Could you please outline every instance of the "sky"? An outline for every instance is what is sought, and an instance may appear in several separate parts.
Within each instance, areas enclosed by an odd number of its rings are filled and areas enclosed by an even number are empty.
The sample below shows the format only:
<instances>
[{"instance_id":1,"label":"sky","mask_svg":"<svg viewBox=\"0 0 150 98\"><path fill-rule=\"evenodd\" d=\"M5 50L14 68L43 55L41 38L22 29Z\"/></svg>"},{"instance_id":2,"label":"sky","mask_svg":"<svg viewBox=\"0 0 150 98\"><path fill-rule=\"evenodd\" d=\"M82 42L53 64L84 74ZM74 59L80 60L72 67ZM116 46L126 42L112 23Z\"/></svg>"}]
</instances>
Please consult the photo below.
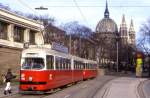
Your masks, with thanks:
<instances>
[{"instance_id":1,"label":"sky","mask_svg":"<svg viewBox=\"0 0 150 98\"><path fill-rule=\"evenodd\" d=\"M8 5L11 9L23 12L24 13L30 13L38 15L49 14L49 16L54 17L55 17L56 21L56 25L59 25L63 23L63 24L71 21L78 21L82 24L85 25L95 31L96 26L99 21L103 18L104 18L104 15L106 0L0 0L0 4L1 3L5 5ZM137 32L139 32L141 25L145 22L150 18L149 9L150 11L150 0L107 0L108 4L109 14L110 12L110 18L114 20L117 24L119 29L121 22L123 13L125 16L126 22L129 29L130 22L132 18L133 20L133 21L136 33ZM36 10L34 9L41 6L45 6L44 7L48 8L48 10Z\"/></svg>"}]
</instances>

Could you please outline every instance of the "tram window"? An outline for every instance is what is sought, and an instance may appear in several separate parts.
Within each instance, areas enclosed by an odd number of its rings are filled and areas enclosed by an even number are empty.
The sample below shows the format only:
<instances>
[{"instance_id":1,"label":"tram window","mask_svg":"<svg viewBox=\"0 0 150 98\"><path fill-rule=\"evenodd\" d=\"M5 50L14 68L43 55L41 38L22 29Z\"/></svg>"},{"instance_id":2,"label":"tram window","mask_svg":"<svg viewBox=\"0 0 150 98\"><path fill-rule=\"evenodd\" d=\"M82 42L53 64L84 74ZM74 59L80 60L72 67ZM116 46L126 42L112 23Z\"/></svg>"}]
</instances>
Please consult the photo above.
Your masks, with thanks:
<instances>
[{"instance_id":1,"label":"tram window","mask_svg":"<svg viewBox=\"0 0 150 98\"><path fill-rule=\"evenodd\" d=\"M83 68L84 69L86 69L86 63L84 63Z\"/></svg>"},{"instance_id":2,"label":"tram window","mask_svg":"<svg viewBox=\"0 0 150 98\"><path fill-rule=\"evenodd\" d=\"M85 69L87 69L87 64L86 62Z\"/></svg>"},{"instance_id":3,"label":"tram window","mask_svg":"<svg viewBox=\"0 0 150 98\"><path fill-rule=\"evenodd\" d=\"M91 69L93 69L93 64L91 64Z\"/></svg>"},{"instance_id":4,"label":"tram window","mask_svg":"<svg viewBox=\"0 0 150 98\"><path fill-rule=\"evenodd\" d=\"M63 59L63 69L67 69L67 59Z\"/></svg>"},{"instance_id":5,"label":"tram window","mask_svg":"<svg viewBox=\"0 0 150 98\"><path fill-rule=\"evenodd\" d=\"M62 61L63 65L63 69L66 69L66 59L63 59L63 63Z\"/></svg>"},{"instance_id":6,"label":"tram window","mask_svg":"<svg viewBox=\"0 0 150 98\"><path fill-rule=\"evenodd\" d=\"M76 67L76 64L77 66L76 61L74 61L74 69L78 69Z\"/></svg>"},{"instance_id":7,"label":"tram window","mask_svg":"<svg viewBox=\"0 0 150 98\"><path fill-rule=\"evenodd\" d=\"M88 69L88 62L86 65L86 69Z\"/></svg>"},{"instance_id":8,"label":"tram window","mask_svg":"<svg viewBox=\"0 0 150 98\"><path fill-rule=\"evenodd\" d=\"M56 63L55 62L56 65L56 69L60 69L60 57L56 57L56 61L55 59Z\"/></svg>"},{"instance_id":9,"label":"tram window","mask_svg":"<svg viewBox=\"0 0 150 98\"><path fill-rule=\"evenodd\" d=\"M66 69L69 69L69 60L67 58L65 61L66 65Z\"/></svg>"},{"instance_id":10,"label":"tram window","mask_svg":"<svg viewBox=\"0 0 150 98\"><path fill-rule=\"evenodd\" d=\"M66 70L67 69L71 69L71 63L70 59L65 59Z\"/></svg>"},{"instance_id":11,"label":"tram window","mask_svg":"<svg viewBox=\"0 0 150 98\"><path fill-rule=\"evenodd\" d=\"M74 69L81 69L82 67L81 68L82 64L80 61L74 61Z\"/></svg>"},{"instance_id":12,"label":"tram window","mask_svg":"<svg viewBox=\"0 0 150 98\"><path fill-rule=\"evenodd\" d=\"M68 60L68 64L70 70L71 68L71 60Z\"/></svg>"},{"instance_id":13,"label":"tram window","mask_svg":"<svg viewBox=\"0 0 150 98\"><path fill-rule=\"evenodd\" d=\"M89 64L89 69L91 69L91 64Z\"/></svg>"},{"instance_id":14,"label":"tram window","mask_svg":"<svg viewBox=\"0 0 150 98\"><path fill-rule=\"evenodd\" d=\"M44 59L42 58L25 58L25 62L24 60L22 67L24 69L43 69L44 67Z\"/></svg>"},{"instance_id":15,"label":"tram window","mask_svg":"<svg viewBox=\"0 0 150 98\"><path fill-rule=\"evenodd\" d=\"M90 66L88 62L88 69L90 69Z\"/></svg>"},{"instance_id":16,"label":"tram window","mask_svg":"<svg viewBox=\"0 0 150 98\"><path fill-rule=\"evenodd\" d=\"M60 69L64 69L64 62L63 64L64 59L62 57L60 60Z\"/></svg>"},{"instance_id":17,"label":"tram window","mask_svg":"<svg viewBox=\"0 0 150 98\"><path fill-rule=\"evenodd\" d=\"M46 57L47 65L47 69L53 69L54 67L53 68L54 57L51 55L47 55Z\"/></svg>"},{"instance_id":18,"label":"tram window","mask_svg":"<svg viewBox=\"0 0 150 98\"><path fill-rule=\"evenodd\" d=\"M89 69L91 69L91 64L89 64Z\"/></svg>"}]
</instances>

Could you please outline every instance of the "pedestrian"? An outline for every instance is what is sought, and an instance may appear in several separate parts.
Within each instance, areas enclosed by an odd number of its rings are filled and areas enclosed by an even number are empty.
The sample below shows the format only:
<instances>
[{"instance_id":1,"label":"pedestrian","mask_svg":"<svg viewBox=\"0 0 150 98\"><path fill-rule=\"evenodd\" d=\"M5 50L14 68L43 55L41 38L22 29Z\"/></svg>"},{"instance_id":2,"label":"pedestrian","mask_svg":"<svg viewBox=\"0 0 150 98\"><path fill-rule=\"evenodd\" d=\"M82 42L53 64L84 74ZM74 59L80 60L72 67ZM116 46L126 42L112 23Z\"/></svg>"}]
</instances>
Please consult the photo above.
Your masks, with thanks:
<instances>
[{"instance_id":1,"label":"pedestrian","mask_svg":"<svg viewBox=\"0 0 150 98\"><path fill-rule=\"evenodd\" d=\"M11 81L14 77L15 78L17 77L13 75L11 71L11 69L8 69L6 76L5 74L5 78L6 86L4 92L5 96L8 92L10 95L11 91Z\"/></svg>"}]
</instances>

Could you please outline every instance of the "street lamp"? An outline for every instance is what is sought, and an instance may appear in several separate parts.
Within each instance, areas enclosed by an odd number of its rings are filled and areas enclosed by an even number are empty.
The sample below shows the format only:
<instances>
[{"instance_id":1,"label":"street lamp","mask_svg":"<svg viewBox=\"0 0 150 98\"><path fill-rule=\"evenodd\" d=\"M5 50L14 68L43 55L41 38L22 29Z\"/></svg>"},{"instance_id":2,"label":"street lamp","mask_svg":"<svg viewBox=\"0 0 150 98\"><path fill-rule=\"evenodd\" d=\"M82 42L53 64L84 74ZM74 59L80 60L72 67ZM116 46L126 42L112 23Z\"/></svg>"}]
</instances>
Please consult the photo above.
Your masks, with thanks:
<instances>
[{"instance_id":1,"label":"street lamp","mask_svg":"<svg viewBox=\"0 0 150 98\"><path fill-rule=\"evenodd\" d=\"M116 42L117 52L116 56L117 54L117 59L116 57L117 61L117 73L119 69L118 61L119 57L118 56L118 52L119 48L118 50L119 46L119 41L120 39L118 31L116 34Z\"/></svg>"},{"instance_id":2,"label":"street lamp","mask_svg":"<svg viewBox=\"0 0 150 98\"><path fill-rule=\"evenodd\" d=\"M34 9L39 10L47 10L49 9L42 6L41 6Z\"/></svg>"},{"instance_id":3,"label":"street lamp","mask_svg":"<svg viewBox=\"0 0 150 98\"><path fill-rule=\"evenodd\" d=\"M42 32L49 26L49 24L46 25L46 26L45 25L43 29L40 27L40 31L42 33L43 39L44 40L44 35ZM35 10L48 10L49 9L42 6L35 8ZM40 20L41 20L41 19ZM40 25L41 26L41 25Z\"/></svg>"}]
</instances>

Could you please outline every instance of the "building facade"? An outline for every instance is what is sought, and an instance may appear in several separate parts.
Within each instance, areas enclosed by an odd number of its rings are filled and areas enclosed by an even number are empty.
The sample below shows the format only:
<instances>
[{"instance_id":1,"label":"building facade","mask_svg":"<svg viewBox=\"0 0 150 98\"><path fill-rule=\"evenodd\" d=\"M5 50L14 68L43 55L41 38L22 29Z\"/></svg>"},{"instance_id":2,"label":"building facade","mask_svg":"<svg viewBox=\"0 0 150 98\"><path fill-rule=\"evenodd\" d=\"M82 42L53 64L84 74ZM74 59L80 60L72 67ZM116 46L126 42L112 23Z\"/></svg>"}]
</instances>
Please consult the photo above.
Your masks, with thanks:
<instances>
[{"instance_id":1,"label":"building facade","mask_svg":"<svg viewBox=\"0 0 150 98\"><path fill-rule=\"evenodd\" d=\"M101 66L105 65L103 66L110 64L115 63L117 62L117 58L122 58L120 57L119 57L122 52L120 51L117 50L117 43L119 43L119 50L124 50L123 52L126 52L126 55L128 50L123 49L125 48L123 47L128 47L129 45L133 45L131 46L135 47L135 33L133 25L133 21L131 21L131 26L130 24L129 32L128 30L125 19L125 15L123 15L122 20L119 31L118 28L118 27L114 20L110 18L109 13L107 1L106 2L106 6L104 14L104 18L99 21L96 27L95 33L95 37L98 43L97 52L97 59ZM127 58L123 58L124 61L124 59L128 60ZM117 52L119 52L118 54L117 56Z\"/></svg>"},{"instance_id":2,"label":"building facade","mask_svg":"<svg viewBox=\"0 0 150 98\"><path fill-rule=\"evenodd\" d=\"M98 51L97 57L100 64L100 65L104 65L104 66L109 63L114 61L116 57L116 50L115 52L116 48L115 44L116 42L116 35L118 32L118 27L114 20L110 18L109 14L108 5L106 1L106 6L104 14L104 18L98 22L97 26L96 27L95 36L98 42L97 52Z\"/></svg>"},{"instance_id":3,"label":"building facade","mask_svg":"<svg viewBox=\"0 0 150 98\"><path fill-rule=\"evenodd\" d=\"M133 24L133 20L131 19L130 27L128 29L125 19L125 15L123 15L122 20L122 22L120 26L120 32L119 30L120 38L119 53L119 61L124 63L128 63L128 64L134 60L130 59L133 58L133 52L137 51L136 50L135 35L134 27Z\"/></svg>"},{"instance_id":4,"label":"building facade","mask_svg":"<svg viewBox=\"0 0 150 98\"><path fill-rule=\"evenodd\" d=\"M9 11L2 9L0 9L0 65L1 71L0 69L0 74L2 74L8 69L6 68L11 68L14 70L12 71L18 72L20 67L20 62L21 52L24 48L24 43L28 43L30 45L39 45L44 44L43 35L41 32L42 29L44 28L41 22L39 22L20 16L15 14Z\"/></svg>"}]
</instances>

